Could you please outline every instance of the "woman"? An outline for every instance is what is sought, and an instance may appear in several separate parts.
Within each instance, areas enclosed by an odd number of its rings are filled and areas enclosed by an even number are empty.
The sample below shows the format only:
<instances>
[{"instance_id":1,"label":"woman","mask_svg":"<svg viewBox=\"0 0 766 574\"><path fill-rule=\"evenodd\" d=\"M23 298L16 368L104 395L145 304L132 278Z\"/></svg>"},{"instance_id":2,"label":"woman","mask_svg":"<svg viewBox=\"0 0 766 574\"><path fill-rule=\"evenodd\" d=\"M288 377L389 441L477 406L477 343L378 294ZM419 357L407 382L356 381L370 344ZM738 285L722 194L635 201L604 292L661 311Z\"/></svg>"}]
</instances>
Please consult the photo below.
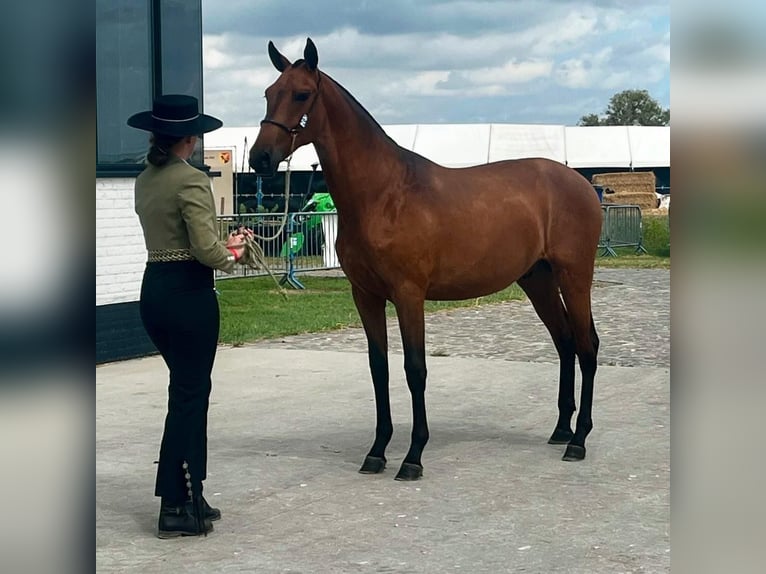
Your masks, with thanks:
<instances>
[{"instance_id":1,"label":"woman","mask_svg":"<svg viewBox=\"0 0 766 574\"><path fill-rule=\"evenodd\" d=\"M186 163L195 148L199 134L215 130L223 124L219 119L199 113L197 98L180 95L165 95L154 100L152 110L135 114L128 119L129 126L152 132L146 167L135 182L135 209L140 219L148 255L140 296L140 313L147 332L164 359L170 374L168 408L160 450L155 495L161 497L158 531L159 538L206 534L213 529L212 521L220 518L220 511L209 506L202 494L202 482L206 476L207 436L206 432L212 369L216 352L219 329L219 310L214 288L214 268L230 273L243 253L244 237L252 232L243 229L230 235L225 244L218 240L215 206L208 175Z\"/></svg>"}]
</instances>

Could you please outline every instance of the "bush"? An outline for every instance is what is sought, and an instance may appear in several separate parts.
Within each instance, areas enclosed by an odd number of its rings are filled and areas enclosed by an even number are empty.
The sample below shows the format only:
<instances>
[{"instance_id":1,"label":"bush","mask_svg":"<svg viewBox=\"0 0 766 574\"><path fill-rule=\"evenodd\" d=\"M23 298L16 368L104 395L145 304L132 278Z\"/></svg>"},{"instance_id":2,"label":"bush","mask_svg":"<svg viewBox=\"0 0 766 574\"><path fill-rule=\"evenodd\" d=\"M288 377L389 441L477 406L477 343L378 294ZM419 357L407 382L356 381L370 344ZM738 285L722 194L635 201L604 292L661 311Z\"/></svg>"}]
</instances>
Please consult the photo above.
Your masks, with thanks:
<instances>
[{"instance_id":1,"label":"bush","mask_svg":"<svg viewBox=\"0 0 766 574\"><path fill-rule=\"evenodd\" d=\"M669 219L668 215L644 215L642 220L643 224L643 245L648 252L653 255L663 257L670 257L670 240Z\"/></svg>"}]
</instances>

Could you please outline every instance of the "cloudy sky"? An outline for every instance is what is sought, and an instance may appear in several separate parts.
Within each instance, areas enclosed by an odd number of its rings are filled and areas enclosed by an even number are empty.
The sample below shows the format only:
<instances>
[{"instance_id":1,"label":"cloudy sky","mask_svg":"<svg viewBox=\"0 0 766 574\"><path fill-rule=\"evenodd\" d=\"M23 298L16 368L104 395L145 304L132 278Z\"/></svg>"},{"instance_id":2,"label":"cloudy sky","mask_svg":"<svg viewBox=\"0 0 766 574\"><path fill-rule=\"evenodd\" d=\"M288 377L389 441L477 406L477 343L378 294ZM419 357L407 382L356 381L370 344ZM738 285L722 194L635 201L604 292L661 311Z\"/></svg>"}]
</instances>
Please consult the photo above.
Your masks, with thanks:
<instances>
[{"instance_id":1,"label":"cloudy sky","mask_svg":"<svg viewBox=\"0 0 766 574\"><path fill-rule=\"evenodd\" d=\"M292 61L301 57L308 35L318 48L320 68L346 87L383 124L416 123L479 123L494 122L575 125L583 114L604 112L611 95L626 89L645 89L664 107L669 107L670 9L667 0L202 0L205 111L221 118L228 127L257 125L265 111L263 92L278 76L266 53L269 39Z\"/></svg>"}]
</instances>

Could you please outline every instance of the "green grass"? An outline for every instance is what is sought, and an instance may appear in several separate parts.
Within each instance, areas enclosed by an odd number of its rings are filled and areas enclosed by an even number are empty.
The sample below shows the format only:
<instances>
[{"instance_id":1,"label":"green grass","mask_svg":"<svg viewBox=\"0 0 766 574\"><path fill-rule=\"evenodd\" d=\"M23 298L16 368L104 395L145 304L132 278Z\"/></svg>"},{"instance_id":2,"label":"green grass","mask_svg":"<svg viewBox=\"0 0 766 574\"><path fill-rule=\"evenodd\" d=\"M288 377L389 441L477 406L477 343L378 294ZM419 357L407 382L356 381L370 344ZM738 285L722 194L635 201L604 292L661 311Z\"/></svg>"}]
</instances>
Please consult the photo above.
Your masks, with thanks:
<instances>
[{"instance_id":1,"label":"green grass","mask_svg":"<svg viewBox=\"0 0 766 574\"><path fill-rule=\"evenodd\" d=\"M236 345L259 340L304 333L327 331L352 326L362 326L352 299L350 285L346 278L339 277L301 277L305 290L286 290L287 300L282 297L271 278L267 277L222 280L216 283L220 293L221 325L220 342ZM426 302L426 312L430 313L453 308L524 299L524 294L516 284L502 291L485 297L463 301L437 302ZM395 316L393 307L390 303L387 307L387 316Z\"/></svg>"},{"instance_id":2,"label":"green grass","mask_svg":"<svg viewBox=\"0 0 766 574\"><path fill-rule=\"evenodd\" d=\"M611 257L599 256L596 260L596 268L614 268L621 269L625 268L642 269L670 269L670 257L661 257L649 254L636 254L634 248L618 248L614 250L618 253L618 257Z\"/></svg>"}]
</instances>

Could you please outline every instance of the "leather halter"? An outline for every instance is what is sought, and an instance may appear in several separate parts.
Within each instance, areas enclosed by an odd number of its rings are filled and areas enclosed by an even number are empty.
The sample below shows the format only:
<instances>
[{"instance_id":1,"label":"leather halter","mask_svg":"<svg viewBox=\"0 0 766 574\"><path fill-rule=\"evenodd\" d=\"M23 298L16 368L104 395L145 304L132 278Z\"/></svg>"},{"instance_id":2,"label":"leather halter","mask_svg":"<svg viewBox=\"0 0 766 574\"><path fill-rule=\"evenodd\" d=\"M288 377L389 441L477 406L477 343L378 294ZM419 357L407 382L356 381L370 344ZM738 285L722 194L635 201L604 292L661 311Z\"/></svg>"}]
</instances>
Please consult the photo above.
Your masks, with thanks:
<instances>
[{"instance_id":1,"label":"leather halter","mask_svg":"<svg viewBox=\"0 0 766 574\"><path fill-rule=\"evenodd\" d=\"M269 118L265 118L261 120L260 125L267 124L271 124L278 127L294 137L303 129L307 126L310 114L313 110L314 106L320 95L321 79L321 73L318 72L318 77L315 96L311 103L307 112L303 114L297 123L293 128L290 128L285 124Z\"/></svg>"}]
</instances>

